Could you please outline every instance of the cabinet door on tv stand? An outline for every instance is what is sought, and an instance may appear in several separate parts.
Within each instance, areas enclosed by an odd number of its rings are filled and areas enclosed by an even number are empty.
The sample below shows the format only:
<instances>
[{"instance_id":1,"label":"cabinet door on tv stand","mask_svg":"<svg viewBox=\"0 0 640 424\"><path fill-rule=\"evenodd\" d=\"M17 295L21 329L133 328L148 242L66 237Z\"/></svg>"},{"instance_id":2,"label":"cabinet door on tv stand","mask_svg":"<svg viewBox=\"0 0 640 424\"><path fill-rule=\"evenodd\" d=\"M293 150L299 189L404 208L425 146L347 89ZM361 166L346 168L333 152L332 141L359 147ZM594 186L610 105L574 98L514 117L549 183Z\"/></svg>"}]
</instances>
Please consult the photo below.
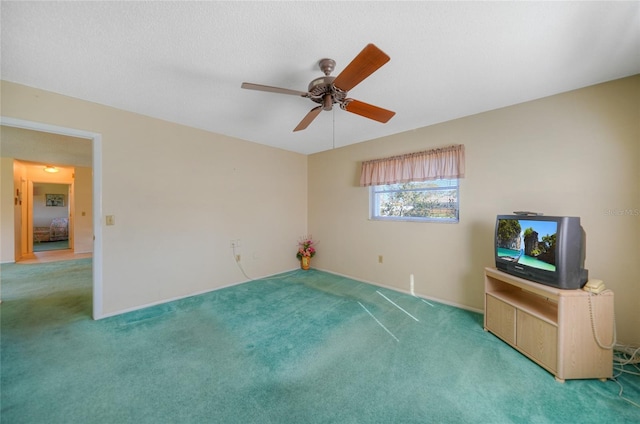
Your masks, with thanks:
<instances>
[{"instance_id":1,"label":"cabinet door on tv stand","mask_svg":"<svg viewBox=\"0 0 640 424\"><path fill-rule=\"evenodd\" d=\"M518 309L517 314L517 340L516 344L519 349L526 353L538 363L552 372L555 373L557 369L557 327Z\"/></svg>"},{"instance_id":2,"label":"cabinet door on tv stand","mask_svg":"<svg viewBox=\"0 0 640 424\"><path fill-rule=\"evenodd\" d=\"M490 331L504 340L511 345L515 345L516 339L516 309L512 306L487 294L486 297L486 329Z\"/></svg>"}]
</instances>

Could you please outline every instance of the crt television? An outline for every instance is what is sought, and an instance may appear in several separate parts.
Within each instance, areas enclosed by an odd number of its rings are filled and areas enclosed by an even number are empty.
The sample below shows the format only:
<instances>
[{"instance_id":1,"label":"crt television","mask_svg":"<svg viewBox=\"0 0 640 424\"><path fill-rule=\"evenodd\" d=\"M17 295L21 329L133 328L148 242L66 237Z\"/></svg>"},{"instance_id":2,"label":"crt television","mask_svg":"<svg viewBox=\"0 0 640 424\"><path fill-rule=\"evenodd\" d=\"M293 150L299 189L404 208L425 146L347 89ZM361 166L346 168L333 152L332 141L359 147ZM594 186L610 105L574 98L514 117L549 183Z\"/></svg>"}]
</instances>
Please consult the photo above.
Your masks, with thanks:
<instances>
[{"instance_id":1,"label":"crt television","mask_svg":"<svg viewBox=\"0 0 640 424\"><path fill-rule=\"evenodd\" d=\"M497 215L495 230L495 256L496 268L504 272L529 280L562 289L579 289L588 281L588 270L585 269L586 237L578 217L523 215Z\"/></svg>"}]
</instances>

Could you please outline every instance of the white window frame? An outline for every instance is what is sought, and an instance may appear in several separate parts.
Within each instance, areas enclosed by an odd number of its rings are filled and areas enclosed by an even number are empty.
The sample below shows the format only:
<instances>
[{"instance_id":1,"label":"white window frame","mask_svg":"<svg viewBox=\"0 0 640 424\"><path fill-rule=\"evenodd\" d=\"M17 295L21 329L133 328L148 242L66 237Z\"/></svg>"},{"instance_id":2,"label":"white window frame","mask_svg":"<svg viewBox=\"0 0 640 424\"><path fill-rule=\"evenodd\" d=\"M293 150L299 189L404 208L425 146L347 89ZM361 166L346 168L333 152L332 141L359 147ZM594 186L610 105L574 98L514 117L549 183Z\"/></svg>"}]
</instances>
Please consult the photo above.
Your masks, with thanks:
<instances>
[{"instance_id":1,"label":"white window frame","mask_svg":"<svg viewBox=\"0 0 640 424\"><path fill-rule=\"evenodd\" d=\"M369 219L379 221L399 221L422 222L459 223L460 207L460 179L453 179L431 180L441 185L444 182L449 182L450 185L446 185L434 187L424 187L405 189L396 188L397 184L369 186ZM426 216L420 216L416 217L410 216L390 216L380 215L379 195L384 193L405 192L425 192L448 191L453 189L456 191L456 199L454 206L456 213L454 218L450 218ZM429 181L422 181L414 183L406 183L409 184L422 184Z\"/></svg>"}]
</instances>

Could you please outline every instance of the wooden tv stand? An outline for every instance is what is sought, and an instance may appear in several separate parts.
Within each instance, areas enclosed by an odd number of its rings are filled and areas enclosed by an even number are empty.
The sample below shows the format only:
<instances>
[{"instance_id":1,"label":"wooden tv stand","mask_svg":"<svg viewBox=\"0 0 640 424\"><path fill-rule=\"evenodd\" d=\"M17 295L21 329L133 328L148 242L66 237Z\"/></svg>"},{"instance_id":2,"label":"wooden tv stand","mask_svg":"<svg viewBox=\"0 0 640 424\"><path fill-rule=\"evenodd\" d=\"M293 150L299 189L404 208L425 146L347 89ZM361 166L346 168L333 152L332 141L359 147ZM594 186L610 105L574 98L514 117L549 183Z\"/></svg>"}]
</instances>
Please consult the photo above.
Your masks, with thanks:
<instances>
[{"instance_id":1,"label":"wooden tv stand","mask_svg":"<svg viewBox=\"0 0 640 424\"><path fill-rule=\"evenodd\" d=\"M581 289L571 290L564 290L529 281L500 271L494 268L486 267L485 272L485 302L484 329L491 332L523 354L553 374L557 380L562 382L566 379L584 379L597 378L603 380L612 377L613 367L613 350L600 347L594 336L594 329L601 344L607 348L613 343L614 331L614 294L609 289L595 296ZM593 310L593 327L591 316Z\"/></svg>"}]
</instances>

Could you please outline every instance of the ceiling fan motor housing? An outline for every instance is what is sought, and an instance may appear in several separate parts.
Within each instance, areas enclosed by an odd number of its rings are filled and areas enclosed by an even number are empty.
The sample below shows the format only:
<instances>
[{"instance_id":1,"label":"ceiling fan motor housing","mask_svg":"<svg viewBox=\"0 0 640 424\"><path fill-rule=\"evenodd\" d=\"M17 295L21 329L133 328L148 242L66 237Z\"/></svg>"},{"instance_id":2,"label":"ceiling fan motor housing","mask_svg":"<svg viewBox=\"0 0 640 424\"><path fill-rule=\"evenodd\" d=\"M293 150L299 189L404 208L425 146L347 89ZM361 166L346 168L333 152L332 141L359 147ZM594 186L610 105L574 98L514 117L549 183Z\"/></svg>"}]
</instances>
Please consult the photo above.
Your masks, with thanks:
<instances>
[{"instance_id":1,"label":"ceiling fan motor housing","mask_svg":"<svg viewBox=\"0 0 640 424\"><path fill-rule=\"evenodd\" d=\"M330 76L318 77L309 83L308 90L311 100L322 105L324 110L331 110L333 104L340 103L345 99L347 93L336 88L333 84L335 77Z\"/></svg>"}]
</instances>

